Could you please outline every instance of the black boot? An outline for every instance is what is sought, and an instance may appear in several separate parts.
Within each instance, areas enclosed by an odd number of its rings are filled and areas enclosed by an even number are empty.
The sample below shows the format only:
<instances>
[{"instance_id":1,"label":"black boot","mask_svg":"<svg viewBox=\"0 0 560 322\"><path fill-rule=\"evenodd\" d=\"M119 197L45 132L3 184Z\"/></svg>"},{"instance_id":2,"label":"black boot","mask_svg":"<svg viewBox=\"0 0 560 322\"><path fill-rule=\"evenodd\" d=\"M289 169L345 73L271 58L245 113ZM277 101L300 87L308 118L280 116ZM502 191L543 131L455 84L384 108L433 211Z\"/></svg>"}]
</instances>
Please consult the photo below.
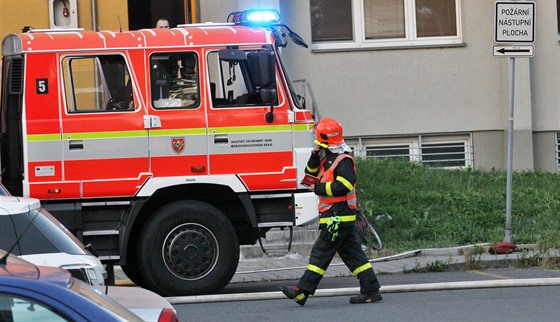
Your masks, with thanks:
<instances>
[{"instance_id":1,"label":"black boot","mask_svg":"<svg viewBox=\"0 0 560 322\"><path fill-rule=\"evenodd\" d=\"M354 304L371 303L378 302L382 300L382 297L378 289L375 293L371 294L360 294L356 296L351 297L350 299L350 303Z\"/></svg>"},{"instance_id":2,"label":"black boot","mask_svg":"<svg viewBox=\"0 0 560 322\"><path fill-rule=\"evenodd\" d=\"M289 298L293 300L297 303L302 306L304 305L310 293L296 286L281 286L280 288L283 293Z\"/></svg>"}]
</instances>

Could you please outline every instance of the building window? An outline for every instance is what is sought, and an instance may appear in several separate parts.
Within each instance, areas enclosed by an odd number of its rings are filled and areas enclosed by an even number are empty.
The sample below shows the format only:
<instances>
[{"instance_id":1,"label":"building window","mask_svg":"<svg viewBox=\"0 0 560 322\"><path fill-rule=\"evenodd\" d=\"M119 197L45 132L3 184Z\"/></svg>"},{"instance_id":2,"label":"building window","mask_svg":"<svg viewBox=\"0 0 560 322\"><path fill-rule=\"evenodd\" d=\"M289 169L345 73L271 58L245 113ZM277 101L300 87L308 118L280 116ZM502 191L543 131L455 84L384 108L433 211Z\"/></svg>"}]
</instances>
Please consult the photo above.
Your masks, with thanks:
<instances>
[{"instance_id":1,"label":"building window","mask_svg":"<svg viewBox=\"0 0 560 322\"><path fill-rule=\"evenodd\" d=\"M449 45L462 43L460 25L460 0L310 0L313 49L318 50L334 50L360 48L411 47L418 46Z\"/></svg>"},{"instance_id":2,"label":"building window","mask_svg":"<svg viewBox=\"0 0 560 322\"><path fill-rule=\"evenodd\" d=\"M410 161L410 145L384 145L380 146L367 146L365 149L365 156L369 158L369 157L390 159L394 159Z\"/></svg>"},{"instance_id":3,"label":"building window","mask_svg":"<svg viewBox=\"0 0 560 322\"><path fill-rule=\"evenodd\" d=\"M556 133L556 170L559 171L560 171L560 133Z\"/></svg>"},{"instance_id":4,"label":"building window","mask_svg":"<svg viewBox=\"0 0 560 322\"><path fill-rule=\"evenodd\" d=\"M462 167L466 166L466 146L465 142L451 142L449 143L422 144L421 162L426 165L440 167Z\"/></svg>"},{"instance_id":5,"label":"building window","mask_svg":"<svg viewBox=\"0 0 560 322\"><path fill-rule=\"evenodd\" d=\"M352 147L355 156L361 157L412 161L435 167L452 168L474 167L474 163L472 141L470 135L452 135L450 136L421 136L389 138L348 138L347 141ZM558 140L560 146L560 137Z\"/></svg>"}]
</instances>

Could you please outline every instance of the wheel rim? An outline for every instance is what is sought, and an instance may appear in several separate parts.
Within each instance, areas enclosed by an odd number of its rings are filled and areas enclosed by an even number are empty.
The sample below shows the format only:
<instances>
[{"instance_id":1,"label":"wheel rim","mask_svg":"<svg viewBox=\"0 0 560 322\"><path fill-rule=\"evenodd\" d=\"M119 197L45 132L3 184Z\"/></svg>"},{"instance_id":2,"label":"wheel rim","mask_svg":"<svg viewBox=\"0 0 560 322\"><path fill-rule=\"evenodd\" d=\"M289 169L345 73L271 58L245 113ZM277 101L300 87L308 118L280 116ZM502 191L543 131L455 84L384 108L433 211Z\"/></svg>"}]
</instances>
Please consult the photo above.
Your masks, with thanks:
<instances>
[{"instance_id":1,"label":"wheel rim","mask_svg":"<svg viewBox=\"0 0 560 322\"><path fill-rule=\"evenodd\" d=\"M179 226L172 230L165 239L163 247L163 256L165 264L169 271L179 278L186 280L196 280L204 277L210 273L215 267L219 254L217 239L212 232L205 227L201 225L193 223L187 223Z\"/></svg>"}]
</instances>

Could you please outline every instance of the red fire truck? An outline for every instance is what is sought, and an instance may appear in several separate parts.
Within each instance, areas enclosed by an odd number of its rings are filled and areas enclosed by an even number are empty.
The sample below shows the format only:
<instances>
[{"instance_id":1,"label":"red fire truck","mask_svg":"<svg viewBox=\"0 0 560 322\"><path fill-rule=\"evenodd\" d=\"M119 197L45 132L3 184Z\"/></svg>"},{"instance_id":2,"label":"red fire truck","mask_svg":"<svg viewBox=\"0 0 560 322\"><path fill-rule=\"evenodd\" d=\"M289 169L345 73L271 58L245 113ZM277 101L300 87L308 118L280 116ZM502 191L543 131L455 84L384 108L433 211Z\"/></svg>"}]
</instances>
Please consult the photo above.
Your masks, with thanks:
<instances>
[{"instance_id":1,"label":"red fire truck","mask_svg":"<svg viewBox=\"0 0 560 322\"><path fill-rule=\"evenodd\" d=\"M290 228L312 222L317 218L317 198L299 183L313 142L312 130L317 113L314 108L305 109L304 98L297 94L279 53L289 40L305 46L303 40L279 21L278 13L273 11L265 15L255 11L231 13L227 23L182 25L171 29L147 29L136 31L33 30L5 37L2 44L1 151L2 181L12 194L39 198L47 208L86 244L91 244L107 266L118 264L133 281L164 295L204 294L219 291L230 281L237 268L241 245L254 244L272 228ZM276 20L267 26L254 20L272 16Z\"/></svg>"}]
</instances>

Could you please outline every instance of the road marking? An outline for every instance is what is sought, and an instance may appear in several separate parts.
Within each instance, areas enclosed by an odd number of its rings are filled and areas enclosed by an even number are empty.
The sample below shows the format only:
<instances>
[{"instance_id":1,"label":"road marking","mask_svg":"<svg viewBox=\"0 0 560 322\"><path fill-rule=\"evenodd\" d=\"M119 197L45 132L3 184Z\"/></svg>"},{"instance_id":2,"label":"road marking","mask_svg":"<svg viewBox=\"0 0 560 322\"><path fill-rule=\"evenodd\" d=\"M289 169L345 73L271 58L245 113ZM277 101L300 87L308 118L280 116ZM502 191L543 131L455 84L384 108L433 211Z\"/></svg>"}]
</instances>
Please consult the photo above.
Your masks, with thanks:
<instances>
[{"instance_id":1,"label":"road marking","mask_svg":"<svg viewBox=\"0 0 560 322\"><path fill-rule=\"evenodd\" d=\"M474 274L476 274L491 277L502 279L512 279L509 277L497 274L489 273L475 270L473 271L468 271Z\"/></svg>"}]
</instances>

